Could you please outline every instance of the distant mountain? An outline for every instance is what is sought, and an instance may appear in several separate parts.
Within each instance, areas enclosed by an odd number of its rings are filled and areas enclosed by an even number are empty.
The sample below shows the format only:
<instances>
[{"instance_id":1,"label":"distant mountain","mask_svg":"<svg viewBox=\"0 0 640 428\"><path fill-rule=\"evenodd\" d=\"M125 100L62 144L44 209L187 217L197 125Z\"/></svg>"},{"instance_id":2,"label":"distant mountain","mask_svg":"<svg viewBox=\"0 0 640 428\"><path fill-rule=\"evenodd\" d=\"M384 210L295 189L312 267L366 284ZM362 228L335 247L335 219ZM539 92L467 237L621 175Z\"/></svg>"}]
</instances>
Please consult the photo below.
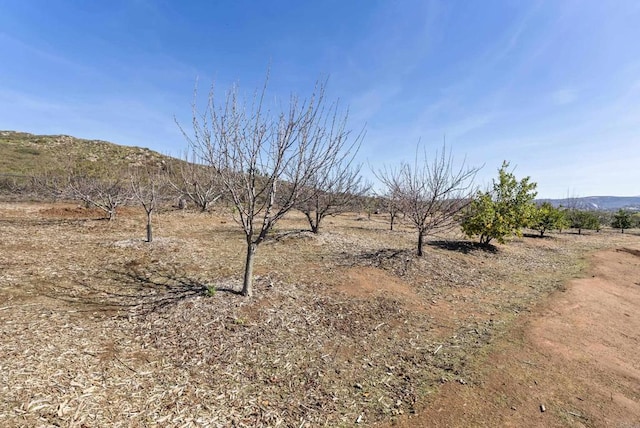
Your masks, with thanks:
<instances>
[{"instance_id":1,"label":"distant mountain","mask_svg":"<svg viewBox=\"0 0 640 428\"><path fill-rule=\"evenodd\" d=\"M548 202L555 206L572 207L583 210L597 210L614 211L620 209L626 209L632 211L640 211L640 196L630 197L606 196L591 196L587 197L570 198L558 199L538 199L537 202Z\"/></svg>"}]
</instances>

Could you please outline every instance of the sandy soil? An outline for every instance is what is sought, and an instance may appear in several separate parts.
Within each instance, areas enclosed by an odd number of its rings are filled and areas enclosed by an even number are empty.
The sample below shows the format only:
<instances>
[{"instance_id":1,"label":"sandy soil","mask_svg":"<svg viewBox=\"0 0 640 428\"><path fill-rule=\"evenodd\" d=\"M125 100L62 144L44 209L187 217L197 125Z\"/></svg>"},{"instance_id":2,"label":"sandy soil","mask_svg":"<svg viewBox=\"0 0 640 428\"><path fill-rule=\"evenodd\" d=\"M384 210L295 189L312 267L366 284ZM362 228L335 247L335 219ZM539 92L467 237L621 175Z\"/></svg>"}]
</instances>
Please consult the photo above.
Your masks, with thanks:
<instances>
[{"instance_id":1,"label":"sandy soil","mask_svg":"<svg viewBox=\"0 0 640 428\"><path fill-rule=\"evenodd\" d=\"M570 281L565 291L555 292L499 341L478 368L483 375L477 384L446 383L433 401L425 405L415 416L398 421L394 426L407 427L460 427L477 426L540 427L640 427L640 300L640 246L612 249L596 253L590 257L590 276Z\"/></svg>"}]
</instances>

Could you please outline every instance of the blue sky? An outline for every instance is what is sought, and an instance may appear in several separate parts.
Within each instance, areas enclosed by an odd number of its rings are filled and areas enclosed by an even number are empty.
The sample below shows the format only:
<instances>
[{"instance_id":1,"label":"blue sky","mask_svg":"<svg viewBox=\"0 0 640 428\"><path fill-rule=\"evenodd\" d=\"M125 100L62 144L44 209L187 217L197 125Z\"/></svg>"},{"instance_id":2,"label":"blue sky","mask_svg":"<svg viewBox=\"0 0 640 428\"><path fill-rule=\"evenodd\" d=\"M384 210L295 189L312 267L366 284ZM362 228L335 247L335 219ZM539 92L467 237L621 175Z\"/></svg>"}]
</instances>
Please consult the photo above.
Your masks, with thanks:
<instances>
[{"instance_id":1,"label":"blue sky","mask_svg":"<svg viewBox=\"0 0 640 428\"><path fill-rule=\"evenodd\" d=\"M367 131L358 159L374 168L413 158L418 140L432 152L441 146L445 137L456 158L483 168L477 179L482 186L489 183L503 160L509 160L519 178L529 174L538 184L539 197L607 195L640 196L640 2L632 1L496 1L386 1L364 0L338 1L172 1L0 0L0 128L46 134L64 134L150 148L166 154L180 155L186 146L173 117L188 126L194 85L197 77L203 93L213 80L222 89L235 82L248 91L260 86L270 65L272 95L309 94L316 79L329 76L329 96L349 107L351 129Z\"/></svg>"}]
</instances>

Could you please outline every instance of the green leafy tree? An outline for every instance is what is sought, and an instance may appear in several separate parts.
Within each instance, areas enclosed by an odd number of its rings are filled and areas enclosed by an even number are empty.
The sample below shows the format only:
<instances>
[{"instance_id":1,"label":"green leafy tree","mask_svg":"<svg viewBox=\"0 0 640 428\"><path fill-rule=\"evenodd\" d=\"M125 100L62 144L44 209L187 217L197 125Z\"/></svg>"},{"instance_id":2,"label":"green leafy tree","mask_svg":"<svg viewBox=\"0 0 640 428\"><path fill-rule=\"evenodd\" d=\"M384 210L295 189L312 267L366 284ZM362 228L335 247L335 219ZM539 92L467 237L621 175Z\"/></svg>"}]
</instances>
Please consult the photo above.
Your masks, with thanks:
<instances>
[{"instance_id":1,"label":"green leafy tree","mask_svg":"<svg viewBox=\"0 0 640 428\"><path fill-rule=\"evenodd\" d=\"M599 222L599 226L598 229L602 227L603 226L609 226L614 227L612 226L613 220L613 213L606 211L597 211L593 213L597 216Z\"/></svg>"},{"instance_id":2,"label":"green leafy tree","mask_svg":"<svg viewBox=\"0 0 640 428\"><path fill-rule=\"evenodd\" d=\"M624 230L632 227L632 221L631 214L627 211L621 209L613 216L613 220L611 223L611 227L621 229L621 233L624 233Z\"/></svg>"},{"instance_id":3,"label":"green leafy tree","mask_svg":"<svg viewBox=\"0 0 640 428\"><path fill-rule=\"evenodd\" d=\"M468 214L462 223L462 229L468 237L478 236L481 244L488 244L494 239L501 243L505 243L505 238L510 235L516 235L521 236L521 228L531 225L535 211L534 199L537 194L535 190L537 184L530 181L530 176L518 181L512 172L508 172L509 163L505 161L499 171L498 181L493 180L493 188L486 192L479 192L471 204Z\"/></svg>"},{"instance_id":4,"label":"green leafy tree","mask_svg":"<svg viewBox=\"0 0 640 428\"><path fill-rule=\"evenodd\" d=\"M537 207L534 213L533 221L531 228L539 232L541 237L544 236L545 232L556 229L560 230L568 226L568 222L564 211L555 207L548 202L544 202L543 204Z\"/></svg>"},{"instance_id":5,"label":"green leafy tree","mask_svg":"<svg viewBox=\"0 0 640 428\"><path fill-rule=\"evenodd\" d=\"M570 227L578 230L578 234L582 234L581 233L583 229L590 230L600 230L600 221L597 215L591 212L585 211L575 210L571 210L569 213Z\"/></svg>"}]
</instances>

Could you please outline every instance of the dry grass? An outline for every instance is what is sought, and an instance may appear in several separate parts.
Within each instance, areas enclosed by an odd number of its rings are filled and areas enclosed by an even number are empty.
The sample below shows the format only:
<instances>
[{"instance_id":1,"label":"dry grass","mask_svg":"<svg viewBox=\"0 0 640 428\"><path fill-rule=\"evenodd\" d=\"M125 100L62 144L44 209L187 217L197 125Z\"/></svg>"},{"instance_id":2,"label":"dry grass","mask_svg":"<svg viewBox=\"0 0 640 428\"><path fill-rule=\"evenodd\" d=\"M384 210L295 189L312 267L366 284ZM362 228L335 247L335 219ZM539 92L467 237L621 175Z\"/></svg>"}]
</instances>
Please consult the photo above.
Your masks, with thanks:
<instances>
[{"instance_id":1,"label":"dry grass","mask_svg":"<svg viewBox=\"0 0 640 428\"><path fill-rule=\"evenodd\" d=\"M481 359L490 345L521 312L580 272L585 252L637 239L636 235L605 232L583 236L563 234L546 239L522 238L489 252L452 236L431 241L425 257L418 259L412 253L414 237L409 231L387 231L383 216L368 220L354 214L332 219L320 236L298 231L306 226L300 216L290 216L259 249L256 262L256 297L248 300L238 295L244 252L242 235L226 215L167 212L157 217L155 243L143 243L143 218L130 207L112 224L72 206L26 204L0 204L0 380L0 426L142 426L296 426L348 426L357 421L370 425L412 410L417 400L427 401L442 382L475 382L474 361Z\"/></svg>"},{"instance_id":2,"label":"dry grass","mask_svg":"<svg viewBox=\"0 0 640 428\"><path fill-rule=\"evenodd\" d=\"M97 140L87 140L64 135L35 135L23 132L5 131L0 131L0 170L4 174L23 174L30 175L57 168L63 168L69 164L70 159L74 159L77 167L81 166L96 171L111 171L137 165L148 164L155 164L163 160L168 162L172 159L146 148L123 146Z\"/></svg>"}]
</instances>

